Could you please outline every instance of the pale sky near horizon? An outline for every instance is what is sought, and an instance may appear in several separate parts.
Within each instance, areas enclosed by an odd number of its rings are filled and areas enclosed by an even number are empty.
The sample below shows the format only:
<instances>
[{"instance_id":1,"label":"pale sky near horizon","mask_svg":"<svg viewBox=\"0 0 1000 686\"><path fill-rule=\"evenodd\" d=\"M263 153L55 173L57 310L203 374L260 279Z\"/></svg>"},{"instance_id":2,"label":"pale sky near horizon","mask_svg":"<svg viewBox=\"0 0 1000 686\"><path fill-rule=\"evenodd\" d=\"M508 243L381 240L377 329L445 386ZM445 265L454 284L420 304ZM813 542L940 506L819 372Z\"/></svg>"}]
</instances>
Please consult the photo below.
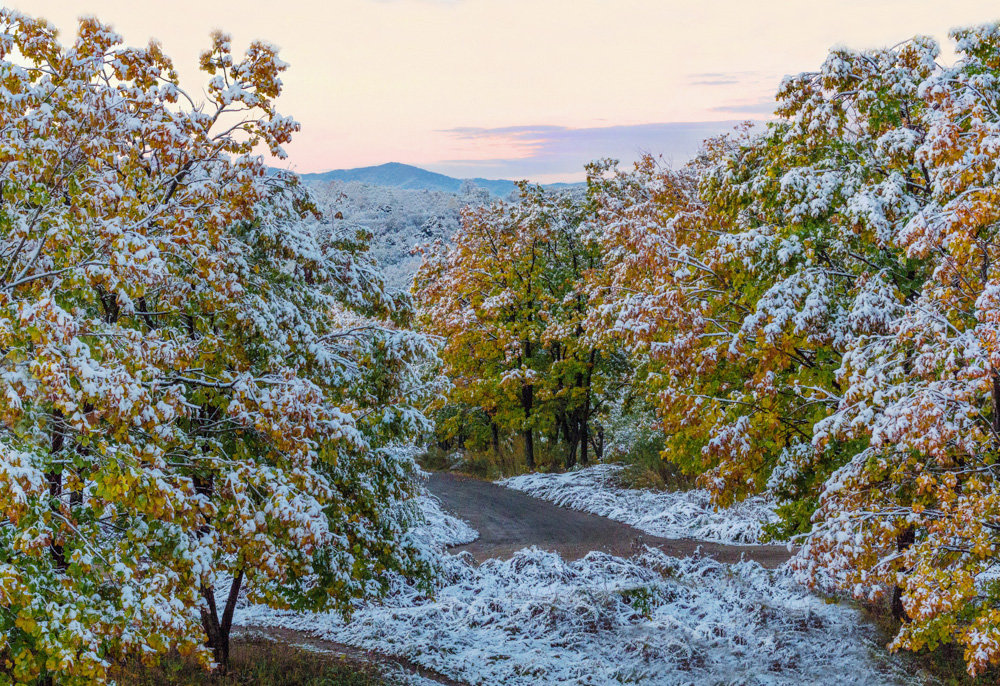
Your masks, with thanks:
<instances>
[{"instance_id":1,"label":"pale sky near horizon","mask_svg":"<svg viewBox=\"0 0 1000 686\"><path fill-rule=\"evenodd\" d=\"M930 34L943 43L943 61L952 59L946 32L954 27L1000 19L1000 5L982 0L844 0L827 2L799 0L411 0L49 0L13 1L4 4L56 23L64 42L71 42L77 17L90 13L113 25L131 45L157 38L178 67L184 88L197 95L205 81L197 71L197 58L216 28L232 33L236 50L258 37L280 46L282 58L291 64L278 110L301 121L302 130L290 147L287 165L301 173L401 161L460 177L517 178L545 181L580 179L583 163L604 155L630 160L646 150L680 162L694 151L700 139L731 127L737 120L767 118L781 76L817 68L832 45L869 47L894 44L915 34Z\"/></svg>"}]
</instances>

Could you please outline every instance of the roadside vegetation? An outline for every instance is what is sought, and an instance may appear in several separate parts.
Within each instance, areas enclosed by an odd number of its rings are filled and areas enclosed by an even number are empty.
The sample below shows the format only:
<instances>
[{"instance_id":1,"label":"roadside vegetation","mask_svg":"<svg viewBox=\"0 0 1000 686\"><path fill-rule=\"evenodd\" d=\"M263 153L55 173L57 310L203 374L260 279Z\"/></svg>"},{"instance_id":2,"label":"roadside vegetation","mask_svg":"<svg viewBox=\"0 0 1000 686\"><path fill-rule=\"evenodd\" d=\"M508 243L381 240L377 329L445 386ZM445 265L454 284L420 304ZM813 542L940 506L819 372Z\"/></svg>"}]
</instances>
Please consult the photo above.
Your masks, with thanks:
<instances>
[{"instance_id":1,"label":"roadside vegetation","mask_svg":"<svg viewBox=\"0 0 1000 686\"><path fill-rule=\"evenodd\" d=\"M197 660L182 657L174 653L167 655L156 666L147 666L136 660L128 661L123 666L112 669L111 676L118 683L132 686L385 686L389 683L377 667L365 662L292 647L285 644L261 639L251 640L236 637L232 643L229 667L226 673L208 673Z\"/></svg>"},{"instance_id":2,"label":"roadside vegetation","mask_svg":"<svg viewBox=\"0 0 1000 686\"><path fill-rule=\"evenodd\" d=\"M219 684L297 677L299 683L363 683L376 677L276 647L230 644L237 608L259 617L318 617L356 639L449 661L461 649L460 675L537 676L572 680L599 669L607 680L789 670L806 654L805 676L826 679L836 654L898 682L896 664L870 665L849 612L826 610L798 584L889 609L889 648L923 653L988 680L1000 656L1000 23L954 30L955 63L941 65L939 45L924 36L873 51L835 48L817 70L786 78L776 95L776 119L709 140L692 162L674 169L647 155L628 169L609 159L588 165L586 188L556 191L521 183L516 197L490 203L478 192L450 240L427 245L410 296L387 289L369 250L370 232L325 216L296 176L272 169L300 126L277 109L286 65L273 46L257 40L240 56L220 31L200 58L204 88L186 92L159 44L129 48L112 28L89 16L65 44L48 22L0 7L0 683L88 685L112 680L182 683L202 667ZM589 557L573 565L534 548L481 566L441 553L443 535L475 536L459 524L420 539L423 504L412 446L427 439L434 444L425 461L491 478L624 461L619 478L637 487L696 487L677 500L713 522L709 507L767 509L767 536L797 543L800 551L780 578L783 607L766 609L779 577L750 563L728 567L703 559ZM523 617L525 584L536 582L555 594ZM486 585L496 590L493 626L474 623ZM524 653L482 656L528 626ZM568 665L551 640L560 631L587 662ZM164 658L155 670L121 665L137 654ZM435 605L434 591L451 593L465 615ZM666 498L603 488L608 499ZM519 483L540 493L552 486L532 473ZM691 586L679 576L707 578L714 592ZM376 603L388 596L399 605L384 614ZM701 631L712 612L722 633ZM444 229L429 215L428 238ZM639 625L656 641L627 633Z\"/></svg>"}]
</instances>

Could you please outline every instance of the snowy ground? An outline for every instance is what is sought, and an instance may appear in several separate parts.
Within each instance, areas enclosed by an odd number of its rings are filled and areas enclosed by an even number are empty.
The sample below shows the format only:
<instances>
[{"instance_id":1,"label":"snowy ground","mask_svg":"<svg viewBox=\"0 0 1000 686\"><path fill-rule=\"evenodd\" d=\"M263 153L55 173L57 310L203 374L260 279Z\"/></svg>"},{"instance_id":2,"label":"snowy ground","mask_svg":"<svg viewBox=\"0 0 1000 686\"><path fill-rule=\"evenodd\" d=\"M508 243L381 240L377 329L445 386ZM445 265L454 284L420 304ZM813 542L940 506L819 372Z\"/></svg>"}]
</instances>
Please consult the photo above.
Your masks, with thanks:
<instances>
[{"instance_id":1,"label":"snowy ground","mask_svg":"<svg viewBox=\"0 0 1000 686\"><path fill-rule=\"evenodd\" d=\"M437 499L430 495L423 495L418 498L418 505L425 521L423 524L411 530L410 534L430 555L441 555L445 547L459 545L472 542L478 538L478 532L466 522L447 513L442 510Z\"/></svg>"},{"instance_id":2,"label":"snowy ground","mask_svg":"<svg viewBox=\"0 0 1000 686\"><path fill-rule=\"evenodd\" d=\"M618 465L603 464L561 474L528 474L503 480L499 484L566 507L599 515L629 524L649 534L666 538L691 538L728 544L750 544L762 542L764 525L776 520L771 502L761 497L752 497L725 510L715 511L708 491L701 489L679 492L667 492L621 488L617 484Z\"/></svg>"},{"instance_id":3,"label":"snowy ground","mask_svg":"<svg viewBox=\"0 0 1000 686\"><path fill-rule=\"evenodd\" d=\"M841 684L845 683L888 684L922 683L910 676L880 646L852 608L825 602L803 591L786 571L769 572L751 561L727 566L708 559L675 559L651 549L628 560L597 552L568 564L557 555L530 548L505 561L491 560L477 567L469 555L443 552L441 545L470 541L475 532L442 512L432 497L420 502L429 524L416 533L441 559L444 572L435 598L428 598L401 581L384 605L362 607L346 625L338 616L278 612L258 607L240 608L236 622L243 625L284 627L308 632L318 637L399 656L453 678L472 684Z\"/></svg>"}]
</instances>

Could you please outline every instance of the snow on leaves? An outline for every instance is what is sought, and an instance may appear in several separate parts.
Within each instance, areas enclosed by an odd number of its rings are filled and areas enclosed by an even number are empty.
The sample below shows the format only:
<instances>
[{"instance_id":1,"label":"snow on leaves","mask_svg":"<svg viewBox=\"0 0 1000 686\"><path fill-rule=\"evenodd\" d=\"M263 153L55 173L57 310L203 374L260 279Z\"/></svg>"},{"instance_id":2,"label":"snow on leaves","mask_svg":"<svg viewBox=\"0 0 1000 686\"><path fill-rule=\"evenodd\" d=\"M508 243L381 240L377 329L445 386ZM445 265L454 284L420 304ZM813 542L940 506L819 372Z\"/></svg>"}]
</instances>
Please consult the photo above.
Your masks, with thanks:
<instances>
[{"instance_id":1,"label":"snow on leaves","mask_svg":"<svg viewBox=\"0 0 1000 686\"><path fill-rule=\"evenodd\" d=\"M893 646L917 649L953 641L963 646L973 674L1000 660L996 584L998 491L995 465L1000 443L1000 345L998 341L997 250L1000 113L1000 43L996 24L954 31L960 60L950 66L938 65L939 47L924 36L879 50L834 49L818 71L786 78L778 93L778 121L705 143L702 155L681 171L666 170L645 159L632 172L596 166L590 181L606 278L591 290L596 307L591 326L617 336L648 364L646 384L668 439L665 457L698 474L721 506L765 490L778 498L783 525L775 533L801 533L805 544L798 563L807 578L872 599L894 589L896 612L905 622Z\"/></svg>"},{"instance_id":2,"label":"snow on leaves","mask_svg":"<svg viewBox=\"0 0 1000 686\"><path fill-rule=\"evenodd\" d=\"M154 658L172 648L224 662L232 607L242 589L255 600L282 606L350 608L351 599L384 590L386 570L427 571L419 550L403 540L410 509L412 458L389 447L426 427L420 409L436 386L424 369L435 356L432 344L400 327L408 315L404 303L386 293L358 238L320 221L295 179L269 170L258 149L279 157L299 125L275 110L285 66L270 45L254 42L242 58L232 53L228 37L216 33L200 64L210 77L206 103L196 104L180 87L170 61L155 44L143 49L123 47L119 36L95 19L82 19L75 43L63 47L49 24L0 9L0 419L0 585L3 680L90 684L106 680L108 665L128 652ZM216 580L228 579L229 600L215 606Z\"/></svg>"}]
</instances>

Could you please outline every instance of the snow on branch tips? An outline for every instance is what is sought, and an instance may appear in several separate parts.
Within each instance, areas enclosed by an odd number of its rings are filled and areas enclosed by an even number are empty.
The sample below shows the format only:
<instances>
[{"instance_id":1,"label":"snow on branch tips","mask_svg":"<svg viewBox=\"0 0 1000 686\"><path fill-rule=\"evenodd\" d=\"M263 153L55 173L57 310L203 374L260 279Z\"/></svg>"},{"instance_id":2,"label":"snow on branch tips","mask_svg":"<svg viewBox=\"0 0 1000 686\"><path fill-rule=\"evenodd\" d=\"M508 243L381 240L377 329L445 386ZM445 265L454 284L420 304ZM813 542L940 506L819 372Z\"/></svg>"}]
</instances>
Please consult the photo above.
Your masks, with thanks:
<instances>
[{"instance_id":1,"label":"snow on branch tips","mask_svg":"<svg viewBox=\"0 0 1000 686\"><path fill-rule=\"evenodd\" d=\"M413 458L394 448L426 424L420 411L433 387L422 375L435 350L425 339L398 326L407 317L385 296L363 245L330 233L297 180L267 167L299 126L276 110L284 64L270 45L255 42L243 57L233 54L228 38L218 33L201 63L209 77L208 102L196 105L180 86L171 62L156 44L132 49L96 18L82 19L75 42L63 46L47 23L4 8L0 13L0 409L0 600L1 653L15 683L91 684L106 681L110 665L129 655L151 659L173 649L225 666L233 608L241 594L271 605L349 611L352 599L385 591L387 570L427 575L425 555L404 533L413 519Z\"/></svg>"}]
</instances>

